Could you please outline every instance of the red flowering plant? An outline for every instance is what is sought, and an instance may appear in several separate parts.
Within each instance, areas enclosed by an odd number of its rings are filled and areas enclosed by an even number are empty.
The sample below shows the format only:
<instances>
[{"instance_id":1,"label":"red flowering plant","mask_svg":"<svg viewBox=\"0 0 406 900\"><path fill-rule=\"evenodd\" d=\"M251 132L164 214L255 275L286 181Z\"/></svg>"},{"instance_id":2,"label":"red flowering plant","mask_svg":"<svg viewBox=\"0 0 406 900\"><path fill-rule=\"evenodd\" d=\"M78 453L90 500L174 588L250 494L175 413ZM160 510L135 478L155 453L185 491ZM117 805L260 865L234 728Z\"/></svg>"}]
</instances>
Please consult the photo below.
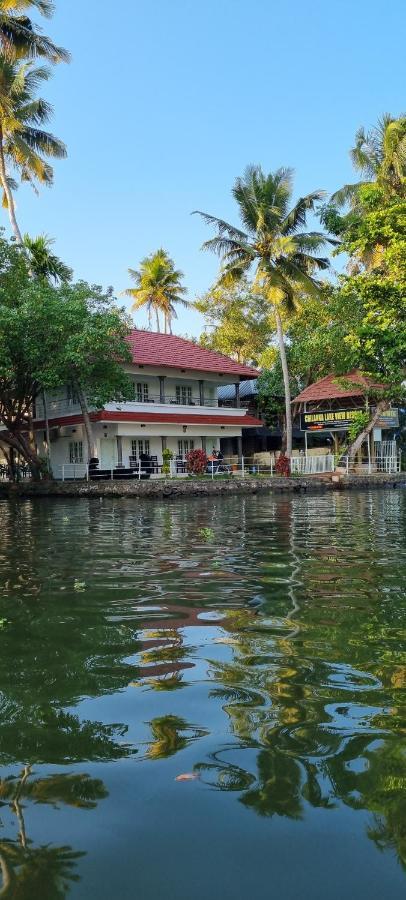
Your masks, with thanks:
<instances>
[{"instance_id":1,"label":"red flowering plant","mask_svg":"<svg viewBox=\"0 0 406 900\"><path fill-rule=\"evenodd\" d=\"M186 467L189 474L197 475L201 475L206 472L207 464L207 456L204 450L198 449L190 450L186 455Z\"/></svg>"},{"instance_id":2,"label":"red flowering plant","mask_svg":"<svg viewBox=\"0 0 406 900\"><path fill-rule=\"evenodd\" d=\"M277 460L275 466L275 473L285 477L289 477L290 473L290 460L285 454L281 454Z\"/></svg>"}]
</instances>

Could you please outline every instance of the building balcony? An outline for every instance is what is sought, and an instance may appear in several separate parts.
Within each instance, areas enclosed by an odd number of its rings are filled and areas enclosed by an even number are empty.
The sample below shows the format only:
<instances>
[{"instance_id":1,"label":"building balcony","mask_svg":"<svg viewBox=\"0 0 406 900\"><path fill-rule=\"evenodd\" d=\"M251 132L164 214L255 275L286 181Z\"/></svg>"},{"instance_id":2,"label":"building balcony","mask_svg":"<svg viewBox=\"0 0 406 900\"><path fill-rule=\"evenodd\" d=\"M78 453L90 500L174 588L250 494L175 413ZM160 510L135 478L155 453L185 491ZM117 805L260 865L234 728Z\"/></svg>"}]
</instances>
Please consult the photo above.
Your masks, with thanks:
<instances>
[{"instance_id":1,"label":"building balcony","mask_svg":"<svg viewBox=\"0 0 406 900\"><path fill-rule=\"evenodd\" d=\"M187 402L180 402L176 397L166 397L163 402L159 395L149 395L146 399L121 402L113 402L105 405L104 409L108 412L139 413L153 413L157 415L165 413L196 415L201 414L203 410L210 410L211 414L227 418L229 416L239 416L244 417L247 411L246 406L237 407L230 404L226 406L219 406L217 398L213 399L205 399L203 403L199 397L188 398ZM80 415L81 409L78 403L67 399L47 400L47 411L48 419L52 419L72 415ZM34 420L44 420L44 409L42 401L38 400L36 404ZM89 407L92 411L95 407Z\"/></svg>"}]
</instances>

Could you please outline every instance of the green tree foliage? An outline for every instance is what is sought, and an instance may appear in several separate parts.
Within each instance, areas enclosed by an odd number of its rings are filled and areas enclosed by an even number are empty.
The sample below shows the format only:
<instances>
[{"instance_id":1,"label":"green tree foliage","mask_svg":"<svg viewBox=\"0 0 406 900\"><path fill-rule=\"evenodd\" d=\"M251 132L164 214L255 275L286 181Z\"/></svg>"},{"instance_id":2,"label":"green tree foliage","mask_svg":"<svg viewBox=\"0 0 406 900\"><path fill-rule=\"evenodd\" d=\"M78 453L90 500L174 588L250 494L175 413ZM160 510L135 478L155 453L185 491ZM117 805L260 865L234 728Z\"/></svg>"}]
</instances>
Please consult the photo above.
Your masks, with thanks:
<instances>
[{"instance_id":1,"label":"green tree foliage","mask_svg":"<svg viewBox=\"0 0 406 900\"><path fill-rule=\"evenodd\" d=\"M347 307L354 305L360 309L356 326L350 328L346 340L348 345L358 357L361 368L381 382L389 385L390 393L398 393L405 374L406 346L406 201L399 201L375 209L375 204L356 222L351 222L343 235L342 250L348 253L354 264L351 273L340 278L340 300Z\"/></svg>"},{"instance_id":2,"label":"green tree foliage","mask_svg":"<svg viewBox=\"0 0 406 900\"><path fill-rule=\"evenodd\" d=\"M118 309L110 292L104 293L100 287L80 282L76 284L63 283L58 287L30 275L27 261L19 248L0 238L0 420L8 431L2 433L1 440L25 458L37 478L40 473L39 461L28 437L34 403L42 389L51 389L70 382L78 386L90 404L99 407L110 400L130 397L130 385L121 363L131 360L125 338L130 329L130 323L122 311Z\"/></svg>"},{"instance_id":3,"label":"green tree foliage","mask_svg":"<svg viewBox=\"0 0 406 900\"><path fill-rule=\"evenodd\" d=\"M334 194L332 198L333 204L342 205L349 203L356 208L362 206L362 188L370 183L374 184L381 190L386 201L390 201L397 197L406 197L406 116L395 118L389 114L385 113L374 128L367 132L362 126L356 134L354 147L349 151L354 168L361 174L363 181L346 185Z\"/></svg>"},{"instance_id":4,"label":"green tree foliage","mask_svg":"<svg viewBox=\"0 0 406 900\"><path fill-rule=\"evenodd\" d=\"M181 304L185 307L189 305L185 299L186 289L182 284L183 274L180 270L176 270L174 263L167 252L161 248L142 260L139 271L128 269L129 273L136 286L125 291L126 295L134 300L132 308L134 311L146 307L148 314L150 328L152 323L152 313L155 313L157 331L160 332L160 314L164 321L164 331L172 334L172 319L177 318L176 305Z\"/></svg>"},{"instance_id":5,"label":"green tree foliage","mask_svg":"<svg viewBox=\"0 0 406 900\"><path fill-rule=\"evenodd\" d=\"M248 281L244 279L239 283L228 286L216 285L204 295L196 300L194 306L205 317L206 327L200 338L200 345L236 358L239 363L258 365L262 355L267 348L274 331L274 325L270 316L269 303L257 293L253 292Z\"/></svg>"},{"instance_id":6,"label":"green tree foliage","mask_svg":"<svg viewBox=\"0 0 406 900\"><path fill-rule=\"evenodd\" d=\"M361 316L359 304L355 303L352 297L343 297L338 287L325 284L317 296L308 298L303 303L298 305L294 316L286 317L285 329L291 394L293 398L305 387L323 377L332 373L343 375L358 367L360 358L357 348L350 345L348 338L351 328L357 329ZM276 363L270 367L266 366L258 381L260 407L265 416L268 425L274 425L283 413L283 382L280 364Z\"/></svg>"}]
</instances>

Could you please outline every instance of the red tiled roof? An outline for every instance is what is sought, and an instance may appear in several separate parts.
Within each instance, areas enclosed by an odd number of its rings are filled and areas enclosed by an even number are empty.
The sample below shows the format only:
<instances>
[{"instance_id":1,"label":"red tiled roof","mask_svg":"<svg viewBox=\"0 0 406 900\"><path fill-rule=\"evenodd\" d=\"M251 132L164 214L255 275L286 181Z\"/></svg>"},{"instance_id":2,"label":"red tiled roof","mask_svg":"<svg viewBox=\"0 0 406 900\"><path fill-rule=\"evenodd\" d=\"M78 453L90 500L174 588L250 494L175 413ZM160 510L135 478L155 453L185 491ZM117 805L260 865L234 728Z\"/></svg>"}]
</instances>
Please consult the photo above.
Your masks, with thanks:
<instances>
[{"instance_id":1,"label":"red tiled roof","mask_svg":"<svg viewBox=\"0 0 406 900\"><path fill-rule=\"evenodd\" d=\"M157 413L146 413L141 410L139 412L111 411L102 410L94 413L90 413L90 420L97 421L154 423L195 424L200 425L204 424L224 426L255 427L262 426L263 422L250 415L238 416L225 416L209 414ZM49 426L54 427L58 425L67 426L83 423L83 416L79 413L71 415L55 417L49 420ZM34 421L35 429L45 428L45 421Z\"/></svg>"},{"instance_id":2,"label":"red tiled roof","mask_svg":"<svg viewBox=\"0 0 406 900\"><path fill-rule=\"evenodd\" d=\"M228 374L242 377L244 379L249 379L257 377L259 372L252 367L240 364L229 357L214 351L208 350L199 345L178 336L134 329L128 337L134 364L182 369L197 370L207 372Z\"/></svg>"},{"instance_id":3,"label":"red tiled roof","mask_svg":"<svg viewBox=\"0 0 406 900\"><path fill-rule=\"evenodd\" d=\"M353 370L352 372L339 376L333 374L325 377L310 385L301 392L292 402L296 403L314 401L361 396L365 395L365 389L372 387L384 387L377 384L371 379L362 375L358 370ZM354 383L354 387L347 388L342 386L343 381L345 383ZM358 389L356 385L360 386Z\"/></svg>"}]
</instances>

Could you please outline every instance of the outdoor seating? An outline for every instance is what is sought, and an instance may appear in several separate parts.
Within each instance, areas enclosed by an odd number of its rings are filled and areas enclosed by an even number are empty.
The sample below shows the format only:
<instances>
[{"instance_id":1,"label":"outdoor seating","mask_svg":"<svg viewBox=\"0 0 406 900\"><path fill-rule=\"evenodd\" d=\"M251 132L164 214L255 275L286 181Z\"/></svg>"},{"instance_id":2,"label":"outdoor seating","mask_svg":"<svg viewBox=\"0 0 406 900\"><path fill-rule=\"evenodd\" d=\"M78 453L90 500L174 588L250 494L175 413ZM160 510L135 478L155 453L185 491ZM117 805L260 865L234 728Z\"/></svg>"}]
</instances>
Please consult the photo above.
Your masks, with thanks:
<instances>
[{"instance_id":1,"label":"outdoor seating","mask_svg":"<svg viewBox=\"0 0 406 900\"><path fill-rule=\"evenodd\" d=\"M159 470L158 463L158 457L155 455L151 455L150 458L150 468L151 474L158 474Z\"/></svg>"},{"instance_id":2,"label":"outdoor seating","mask_svg":"<svg viewBox=\"0 0 406 900\"><path fill-rule=\"evenodd\" d=\"M176 472L177 473L185 473L186 471L186 462L181 456L177 456L175 460Z\"/></svg>"},{"instance_id":3,"label":"outdoor seating","mask_svg":"<svg viewBox=\"0 0 406 900\"><path fill-rule=\"evenodd\" d=\"M123 465L119 465L112 469L103 469L99 468L99 460L96 458L91 459L89 463L89 479L93 481L121 480L138 479L140 478L144 480L150 478L150 472L143 469L140 473L135 457L130 457L130 466L128 469Z\"/></svg>"}]
</instances>

